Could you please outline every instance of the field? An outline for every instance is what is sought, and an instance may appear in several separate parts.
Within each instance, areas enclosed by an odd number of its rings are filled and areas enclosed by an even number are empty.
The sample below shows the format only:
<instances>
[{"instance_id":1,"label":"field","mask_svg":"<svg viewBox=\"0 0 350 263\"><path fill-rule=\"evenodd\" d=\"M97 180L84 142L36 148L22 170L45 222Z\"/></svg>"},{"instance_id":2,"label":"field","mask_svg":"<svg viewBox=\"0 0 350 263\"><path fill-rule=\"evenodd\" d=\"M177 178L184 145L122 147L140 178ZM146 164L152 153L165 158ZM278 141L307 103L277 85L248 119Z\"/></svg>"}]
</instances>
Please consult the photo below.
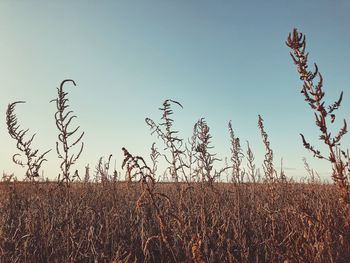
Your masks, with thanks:
<instances>
[{"instance_id":1,"label":"field","mask_svg":"<svg viewBox=\"0 0 350 263\"><path fill-rule=\"evenodd\" d=\"M187 140L178 137L177 131L173 129L173 107L183 107L179 102L168 99L162 104L160 124L147 117L146 122L152 132L164 145L162 153L152 144L149 164L140 156L134 155L123 147L124 159L122 166L126 176L126 181L121 181L118 172L110 169L111 156L106 160L100 159L92 177L89 166L82 177L73 167L84 149L82 140L85 132L80 132L79 127L72 127L72 120L76 118L68 103L68 94L64 88L67 83L75 84L74 80L64 80L57 90L55 122L58 130L57 155L61 161L60 174L56 181L40 180L40 170L48 151L41 153L32 146L34 136L29 136L28 130L20 128L15 111L16 107L23 102L17 101L9 104L6 114L6 118L9 135L15 140L18 152L12 158L15 163L26 168L26 180L19 182L11 175L4 174L0 187L0 262L196 262L348 262L350 257L350 190L349 185L350 159L348 150L341 148L341 139L347 132L346 120L338 131L331 137L330 128L336 120L335 112L341 105L343 92L335 103L326 106L324 102L323 79L316 66L315 71L308 71L308 55L305 51L305 37L295 29L289 36L286 43L291 50L291 55L303 84L302 93L315 115L315 123L320 132L319 139L328 149L327 155L323 155L301 135L303 146L316 157L328 162L332 168L332 184L322 183L317 173L305 163L308 178L300 183L287 178L283 170L275 170L274 157L262 117L257 120L266 151L261 171L256 167L254 155L248 143L244 150L230 122L228 128L230 137L231 155L225 167L218 170L214 168L217 160L212 152L210 129L205 120L201 119L194 125L192 137ZM159 171L158 163L161 158L168 164L164 172ZM223 176L227 178L226 182L219 181Z\"/></svg>"},{"instance_id":2,"label":"field","mask_svg":"<svg viewBox=\"0 0 350 263\"><path fill-rule=\"evenodd\" d=\"M348 212L338 201L335 186L309 183L301 184L287 182L276 184L259 183L243 184L224 183L207 186L200 183L184 184L157 184L151 195L141 190L140 184L132 183L109 182L104 184L86 183L76 183L69 189L63 189L52 183L27 184L23 183L5 183L1 185L2 194L0 226L1 262L247 262L346 262L350 253L349 237Z\"/></svg>"}]
</instances>

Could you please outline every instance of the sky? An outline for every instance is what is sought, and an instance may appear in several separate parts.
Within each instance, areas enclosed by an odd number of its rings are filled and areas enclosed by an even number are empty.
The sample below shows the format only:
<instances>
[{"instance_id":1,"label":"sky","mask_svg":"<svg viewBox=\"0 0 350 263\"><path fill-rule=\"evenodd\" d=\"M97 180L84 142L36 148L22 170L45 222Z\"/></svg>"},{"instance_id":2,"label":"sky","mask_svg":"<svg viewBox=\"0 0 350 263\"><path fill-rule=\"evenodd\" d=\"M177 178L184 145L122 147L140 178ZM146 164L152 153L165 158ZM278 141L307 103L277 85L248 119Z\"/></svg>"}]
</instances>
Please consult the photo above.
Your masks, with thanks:
<instances>
[{"instance_id":1,"label":"sky","mask_svg":"<svg viewBox=\"0 0 350 263\"><path fill-rule=\"evenodd\" d=\"M306 34L310 66L315 61L323 75L327 102L334 102L344 90L344 98L342 106L338 113L338 128L342 118L348 118L350 111L350 53L348 48L350 40L350 2L346 0L286 1L282 0L266 1L182 0L66 1L12 1L2 0L0 4L0 107L2 114L0 125L0 169L7 174L15 173L21 179L26 170L12 163L11 158L17 151L15 142L7 132L5 112L8 104L18 100L27 101L16 108L19 124L37 135L32 146L42 151L52 149L42 167L45 177L55 179L60 171L55 146L58 132L54 122L55 105L49 101L56 97L57 88L62 80L69 78L76 80L77 86L66 85L71 107L77 117L72 124L80 126L85 133L84 140L85 148L75 167L83 174L85 165L89 164L93 171L99 158L113 154L113 163L120 172L123 158L122 147L126 147L132 154L144 156L147 161L153 141L161 151L165 146L150 131L144 120L147 116L158 123L162 114L158 109L165 99L172 99L182 103L184 109L174 106L174 127L185 140L191 136L194 123L202 117L206 119L212 136L212 150L220 160L230 156L230 144L227 124L231 119L235 133L241 140L243 148L248 139L255 155L257 166L261 166L265 151L257 125L258 113L262 115L274 154L275 166L279 169L282 157L286 175L297 179L307 176L301 158L306 157L311 166L317 170L324 179L330 179L330 166L328 162L316 160L302 145L299 133L303 133L311 143L323 150L312 112L300 93L302 85L285 44L288 34L295 27ZM343 138L344 149L348 146L350 141L348 135ZM216 163L218 169L224 165L224 161Z\"/></svg>"}]
</instances>

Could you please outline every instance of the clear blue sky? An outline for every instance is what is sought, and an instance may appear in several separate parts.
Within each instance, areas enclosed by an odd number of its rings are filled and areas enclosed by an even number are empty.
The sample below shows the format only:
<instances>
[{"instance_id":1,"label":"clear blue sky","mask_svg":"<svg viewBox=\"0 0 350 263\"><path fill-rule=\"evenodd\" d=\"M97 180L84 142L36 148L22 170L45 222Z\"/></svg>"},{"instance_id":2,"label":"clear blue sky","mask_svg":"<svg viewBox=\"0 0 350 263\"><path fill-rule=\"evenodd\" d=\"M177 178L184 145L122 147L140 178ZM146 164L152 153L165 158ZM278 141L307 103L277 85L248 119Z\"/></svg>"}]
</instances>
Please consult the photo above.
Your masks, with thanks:
<instances>
[{"instance_id":1,"label":"clear blue sky","mask_svg":"<svg viewBox=\"0 0 350 263\"><path fill-rule=\"evenodd\" d=\"M3 117L0 126L1 149L0 154L0 169L7 173L15 172L20 179L24 170L11 163L11 155L17 152L15 142L8 136L5 121L5 113L8 103L18 100L27 100L26 104L18 105L17 112L20 124L38 134L33 144L42 150L54 148L57 134L53 117L56 105L48 102L56 96L56 88L64 78L73 78L77 84L76 88L67 86L70 96L71 105L78 117L76 121L86 133L84 139L86 147L76 167L83 173L83 168L88 162L93 168L99 157L113 154L119 169L122 161L122 146L127 147L131 153L147 156L153 140L157 141L160 149L164 146L151 135L144 121L145 116L158 121L160 116L159 107L165 99L170 98L182 103L185 109L175 109L175 126L183 138L190 137L193 125L200 117L205 117L211 129L214 150L221 159L229 155L228 121L232 120L235 131L242 141L249 140L260 166L264 154L264 150L257 124L258 113L263 116L275 156L276 167L283 156L287 175L297 178L305 175L301 159L304 155L314 167L326 178L330 168L328 163L314 161L311 155L301 146L300 131L315 145L320 145L312 113L299 92L301 84L284 42L288 34L295 26L307 35L310 62L317 62L323 75L327 99L329 103L338 98L339 91L344 90L344 101L338 118L350 116L350 54L349 50L350 34L350 2L345 0L311 1L203 1L150 1L4 1L0 1L0 106ZM55 178L59 172L57 156L54 150L46 157L50 160L42 166L47 177ZM350 141L347 135L343 142L346 147Z\"/></svg>"}]
</instances>

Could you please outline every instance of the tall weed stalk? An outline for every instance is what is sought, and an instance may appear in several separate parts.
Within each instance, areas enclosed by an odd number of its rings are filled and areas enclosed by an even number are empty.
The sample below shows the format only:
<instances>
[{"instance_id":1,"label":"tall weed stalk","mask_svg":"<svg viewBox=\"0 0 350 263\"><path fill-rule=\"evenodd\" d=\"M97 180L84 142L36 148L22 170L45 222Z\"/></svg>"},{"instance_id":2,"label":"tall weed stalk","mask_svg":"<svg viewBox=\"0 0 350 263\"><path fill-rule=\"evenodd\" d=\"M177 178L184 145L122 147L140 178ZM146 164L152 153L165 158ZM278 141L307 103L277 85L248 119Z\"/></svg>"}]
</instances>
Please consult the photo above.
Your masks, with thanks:
<instances>
[{"instance_id":1,"label":"tall weed stalk","mask_svg":"<svg viewBox=\"0 0 350 263\"><path fill-rule=\"evenodd\" d=\"M67 79L62 81L60 85L57 89L57 98L50 101L52 102L56 102L56 106L57 110L54 116L56 122L56 126L59 132L58 136L58 140L56 143L56 151L58 155L58 158L62 160L60 167L62 174L62 178L60 173L58 180L61 182L66 182L66 185L77 177L77 173L74 173L71 177L71 166L75 164L82 152L85 144L81 141L84 135L84 132L80 133L74 140L73 137L79 130L80 126L75 127L71 129L71 123L74 118L76 118L76 115L73 115L73 111L69 109L70 105L68 103L69 99L67 97L68 93L64 91L64 87L65 83L71 82L75 87L76 85L75 80ZM80 144L80 147L77 153L71 153L73 147Z\"/></svg>"},{"instance_id":2,"label":"tall weed stalk","mask_svg":"<svg viewBox=\"0 0 350 263\"><path fill-rule=\"evenodd\" d=\"M16 147L22 154L18 153L13 155L12 159L14 163L19 165L23 167L26 166L27 168L25 175L31 181L32 181L39 177L39 171L43 162L46 161L45 155L52 150L49 150L40 155L39 154L39 150L32 148L32 143L36 134L34 134L28 139L24 138L29 130L30 129L21 129L16 116L15 111L17 104L26 103L23 101L17 101L8 105L6 113L6 122L8 130L9 135L16 141ZM20 158L21 154L25 156L24 160Z\"/></svg>"},{"instance_id":3,"label":"tall weed stalk","mask_svg":"<svg viewBox=\"0 0 350 263\"><path fill-rule=\"evenodd\" d=\"M336 112L341 105L343 97L343 91L335 102L327 106L325 103L325 92L323 89L323 77L319 70L317 65L315 63L315 70L313 71L308 70L308 57L309 53L306 53L306 37L295 28L291 34L290 32L285 44L292 50L290 53L292 59L297 68L298 73L303 83L301 90L305 100L307 102L314 113L315 123L320 132L319 139L328 147L328 156L323 154L314 146L309 143L303 134L300 134L302 139L303 144L306 149L312 152L315 157L329 161L332 166L332 177L334 181L339 188L342 200L350 205L350 201L349 176L350 172L349 151L340 148L341 140L347 132L347 123L344 118L342 126L335 135L332 135L330 127L334 125L336 117Z\"/></svg>"}]
</instances>

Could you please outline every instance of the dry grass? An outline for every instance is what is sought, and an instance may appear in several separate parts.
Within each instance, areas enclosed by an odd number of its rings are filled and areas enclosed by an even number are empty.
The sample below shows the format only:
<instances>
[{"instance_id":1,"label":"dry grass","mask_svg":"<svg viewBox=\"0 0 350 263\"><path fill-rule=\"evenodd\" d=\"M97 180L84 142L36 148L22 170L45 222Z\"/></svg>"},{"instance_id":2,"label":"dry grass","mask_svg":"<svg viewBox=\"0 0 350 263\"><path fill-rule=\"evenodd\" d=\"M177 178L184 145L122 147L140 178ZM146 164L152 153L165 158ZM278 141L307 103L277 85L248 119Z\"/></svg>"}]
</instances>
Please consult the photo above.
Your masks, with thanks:
<instances>
[{"instance_id":1,"label":"dry grass","mask_svg":"<svg viewBox=\"0 0 350 263\"><path fill-rule=\"evenodd\" d=\"M73 183L67 199L67 192L53 183L40 183L36 184L12 183L1 185L0 250L1 262L113 262L201 262L345 262L350 253L348 218L335 193L336 187L331 185L284 183L277 184L274 189L276 199L271 199L270 189L267 184L233 184L215 183L213 187L204 187L199 183L181 184L180 191L172 184L155 184L153 199L142 190L140 184L112 183L107 184Z\"/></svg>"},{"instance_id":2,"label":"dry grass","mask_svg":"<svg viewBox=\"0 0 350 263\"><path fill-rule=\"evenodd\" d=\"M305 38L295 29L286 42L292 50L292 56L303 83L302 93L314 112L321 139L328 147L328 156L321 153L302 136L303 145L317 157L329 162L333 169L334 184L321 184L316 172L304 160L306 170L310 175L310 181L299 183L288 180L283 171L279 173L275 170L273 155L268 135L261 116L257 120L266 152L261 175L256 167L254 154L248 142L245 151L230 122L228 126L231 154L223 168L216 169L218 161L211 143L210 128L203 117L195 123L192 136L187 142L180 138L173 125L172 106L183 106L176 101L166 100L161 108L162 115L160 124L147 117L146 122L163 145L164 152L159 152L154 142L151 148L151 165L146 164L144 157L134 155L123 147L124 159L122 166L126 173L127 182L120 181L117 171L110 174L111 154L106 161L101 157L96 168L94 183L87 165L84 180L71 182L79 176L71 170L83 150L82 133L76 138L71 140L78 128L69 130L71 120L76 117L67 109L67 93L63 91L63 85L67 80L61 83L56 101L57 111L55 118L59 132L56 150L61 161L61 175L56 182L36 182L45 153L37 158L37 151L29 148L33 139L25 140L26 132L19 129L14 111L17 102L10 104L7 113L9 133L17 143L17 147L27 158L26 164L14 159L18 164L27 166L27 176L31 182L19 182L5 175L0 185L0 262L197 262L348 262L350 257L349 186L349 155L347 150L340 148L341 139L346 132L346 121L336 136L331 137L328 127L335 121L335 112L340 106L343 97L328 107L324 106L321 74L317 85L313 82L318 73L307 71L307 56L305 52ZM166 162L167 168L163 174L158 171L158 163L161 159ZM156 182L160 175L170 178L172 182ZM74 155L71 150L78 144L82 145ZM225 174L227 178L227 183L218 182Z\"/></svg>"}]
</instances>

